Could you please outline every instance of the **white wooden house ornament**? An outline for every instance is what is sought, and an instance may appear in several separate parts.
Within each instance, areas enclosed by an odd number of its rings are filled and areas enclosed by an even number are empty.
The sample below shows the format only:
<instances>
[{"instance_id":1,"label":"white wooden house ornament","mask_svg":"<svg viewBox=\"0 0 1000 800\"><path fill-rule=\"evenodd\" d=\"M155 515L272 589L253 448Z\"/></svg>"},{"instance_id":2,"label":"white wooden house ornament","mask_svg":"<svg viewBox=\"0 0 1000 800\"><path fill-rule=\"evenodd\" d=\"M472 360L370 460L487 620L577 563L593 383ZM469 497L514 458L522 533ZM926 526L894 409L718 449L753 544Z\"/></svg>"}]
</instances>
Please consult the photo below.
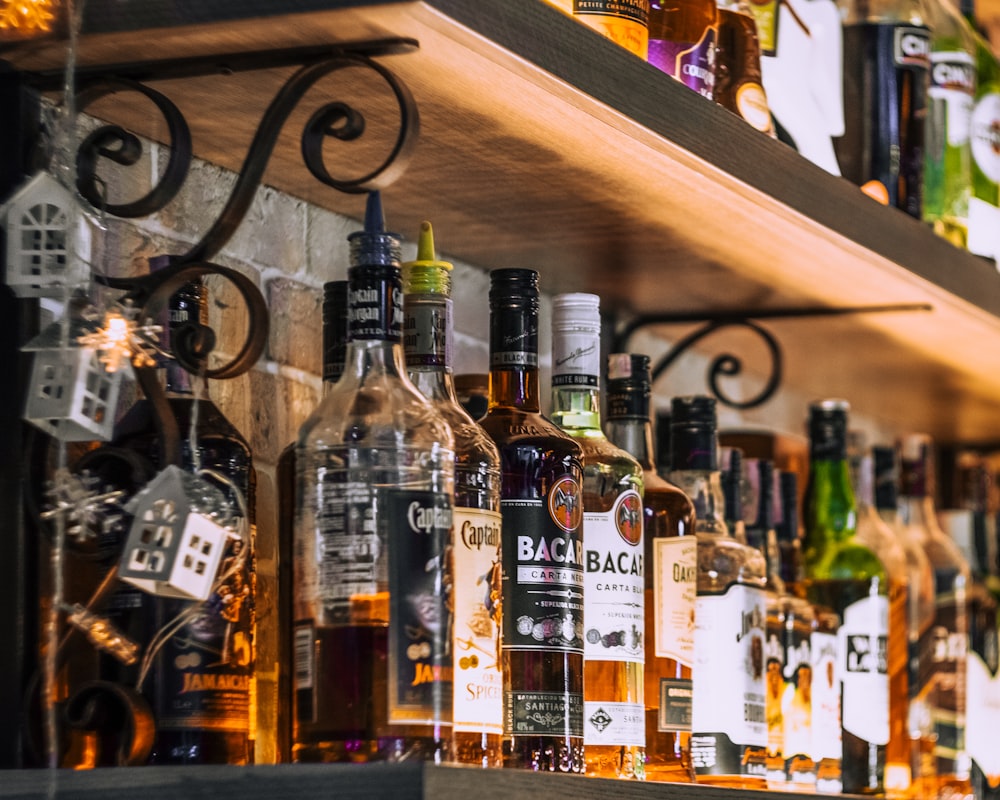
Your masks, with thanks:
<instances>
[{"instance_id":1,"label":"white wooden house ornament","mask_svg":"<svg viewBox=\"0 0 1000 800\"><path fill-rule=\"evenodd\" d=\"M200 477L170 465L159 474L124 508L135 516L126 541L118 571L119 578L148 593L159 596L204 601L210 596L231 531L219 523L220 510L228 508L228 504L220 491Z\"/></svg>"},{"instance_id":2,"label":"white wooden house ornament","mask_svg":"<svg viewBox=\"0 0 1000 800\"><path fill-rule=\"evenodd\" d=\"M86 320L72 319L68 323L70 329L66 335L63 321L54 322L21 349L35 353L24 412L25 419L61 441L107 441L112 438L118 399L124 378L129 371L107 372L98 349L79 345L78 338L97 329L97 324Z\"/></svg>"},{"instance_id":3,"label":"white wooden house ornament","mask_svg":"<svg viewBox=\"0 0 1000 800\"><path fill-rule=\"evenodd\" d=\"M73 194L48 172L38 172L0 206L0 218L5 234L6 283L20 297L60 296L65 290L85 285L89 278L95 223L79 204Z\"/></svg>"}]
</instances>

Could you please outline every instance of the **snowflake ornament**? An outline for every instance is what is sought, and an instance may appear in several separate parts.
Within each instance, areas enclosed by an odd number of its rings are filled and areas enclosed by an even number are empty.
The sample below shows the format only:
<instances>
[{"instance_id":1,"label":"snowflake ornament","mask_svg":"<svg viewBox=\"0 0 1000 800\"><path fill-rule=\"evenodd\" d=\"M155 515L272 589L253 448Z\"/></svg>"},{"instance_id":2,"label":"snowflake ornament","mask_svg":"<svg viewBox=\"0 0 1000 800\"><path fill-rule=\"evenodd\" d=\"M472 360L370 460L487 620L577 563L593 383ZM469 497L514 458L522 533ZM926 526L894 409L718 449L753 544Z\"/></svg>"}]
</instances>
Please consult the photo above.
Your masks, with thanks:
<instances>
[{"instance_id":1,"label":"snowflake ornament","mask_svg":"<svg viewBox=\"0 0 1000 800\"><path fill-rule=\"evenodd\" d=\"M93 348L99 352L101 362L108 373L114 373L130 362L136 368L157 366L154 355L163 353L158 346L159 336L164 328L148 318L141 325L137 318L141 310L127 300L104 314L103 324L95 331L78 337L77 341L81 346Z\"/></svg>"},{"instance_id":2,"label":"snowflake ornament","mask_svg":"<svg viewBox=\"0 0 1000 800\"><path fill-rule=\"evenodd\" d=\"M138 660L139 646L125 635L107 618L94 613L80 604L76 603L72 605L64 605L63 609L67 615L67 622L74 628L83 633L91 644L99 650L109 654L126 665L134 664Z\"/></svg>"},{"instance_id":3,"label":"snowflake ornament","mask_svg":"<svg viewBox=\"0 0 1000 800\"><path fill-rule=\"evenodd\" d=\"M57 470L47 492L51 506L40 514L41 519L49 520L59 516L64 516L66 535L82 542L96 537L98 532L106 533L121 520L121 515L114 512L106 513L106 508L123 495L122 491L101 492L100 480L86 472L77 475L64 468Z\"/></svg>"}]
</instances>

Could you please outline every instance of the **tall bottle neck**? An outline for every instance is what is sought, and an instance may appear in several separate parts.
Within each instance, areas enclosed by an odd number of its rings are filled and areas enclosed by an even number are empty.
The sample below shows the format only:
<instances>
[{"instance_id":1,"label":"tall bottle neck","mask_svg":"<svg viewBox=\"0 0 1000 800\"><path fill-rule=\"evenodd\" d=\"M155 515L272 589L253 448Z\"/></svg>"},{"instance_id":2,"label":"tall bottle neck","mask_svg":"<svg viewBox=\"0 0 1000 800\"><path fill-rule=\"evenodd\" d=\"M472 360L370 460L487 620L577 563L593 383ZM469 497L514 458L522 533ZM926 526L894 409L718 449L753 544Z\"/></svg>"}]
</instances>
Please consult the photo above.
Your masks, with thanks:
<instances>
[{"instance_id":1,"label":"tall bottle neck","mask_svg":"<svg viewBox=\"0 0 1000 800\"><path fill-rule=\"evenodd\" d=\"M695 510L697 532L729 536L729 529L725 520L725 500L721 472L717 470L674 470L669 473L669 480L684 492L692 502Z\"/></svg>"},{"instance_id":2,"label":"tall bottle neck","mask_svg":"<svg viewBox=\"0 0 1000 800\"><path fill-rule=\"evenodd\" d=\"M648 419L628 418L619 418L610 415L604 426L608 439L617 446L629 453L637 460L644 472L655 472L654 455L652 423Z\"/></svg>"},{"instance_id":3,"label":"tall bottle neck","mask_svg":"<svg viewBox=\"0 0 1000 800\"><path fill-rule=\"evenodd\" d=\"M538 366L538 308L536 298L516 298L511 301L491 301L490 338L489 408L502 407L512 407L528 413L540 412L540 392Z\"/></svg>"},{"instance_id":4,"label":"tall bottle neck","mask_svg":"<svg viewBox=\"0 0 1000 800\"><path fill-rule=\"evenodd\" d=\"M453 316L453 303L450 296L450 275L443 269L437 270L436 281L422 286L416 279L431 268L408 267L404 283L406 290L404 297L404 350L407 369L410 379L424 395L433 400L457 402L452 369Z\"/></svg>"},{"instance_id":5,"label":"tall bottle neck","mask_svg":"<svg viewBox=\"0 0 1000 800\"><path fill-rule=\"evenodd\" d=\"M357 366L362 355L372 363L395 369L404 375L402 351L403 305L400 270L398 266L386 265L367 266L358 264L349 270L348 311L349 342L346 360L349 365ZM375 355L378 350L386 351L383 356Z\"/></svg>"}]
</instances>

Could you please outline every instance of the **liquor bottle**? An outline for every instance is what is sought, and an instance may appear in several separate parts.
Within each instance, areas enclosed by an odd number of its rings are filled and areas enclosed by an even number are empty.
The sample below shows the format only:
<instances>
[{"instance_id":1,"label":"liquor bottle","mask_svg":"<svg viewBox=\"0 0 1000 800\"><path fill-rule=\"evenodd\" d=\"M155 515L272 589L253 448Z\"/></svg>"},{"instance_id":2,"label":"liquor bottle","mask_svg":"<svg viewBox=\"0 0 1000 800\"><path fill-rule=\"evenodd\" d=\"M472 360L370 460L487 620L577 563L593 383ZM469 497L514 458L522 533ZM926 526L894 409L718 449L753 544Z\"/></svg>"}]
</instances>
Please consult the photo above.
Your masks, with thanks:
<instances>
[{"instance_id":1,"label":"liquor bottle","mask_svg":"<svg viewBox=\"0 0 1000 800\"><path fill-rule=\"evenodd\" d=\"M645 780L644 630L644 561L642 497L642 469L633 456L608 441L601 428L599 387L601 372L599 297L591 293L556 294L552 302L552 420L579 443L583 452L583 510L585 567L584 736L587 775Z\"/></svg>"},{"instance_id":2,"label":"liquor bottle","mask_svg":"<svg viewBox=\"0 0 1000 800\"><path fill-rule=\"evenodd\" d=\"M972 158L970 130L976 87L975 43L970 25L950 0L927 0L931 30L930 76L925 127L925 144L923 190L923 220L932 225L934 232L961 248L967 247L969 202L972 191Z\"/></svg>"},{"instance_id":3,"label":"liquor bottle","mask_svg":"<svg viewBox=\"0 0 1000 800\"><path fill-rule=\"evenodd\" d=\"M504 685L504 767L546 772L581 773L585 772L583 702L584 675L583 450L577 442L540 413L538 358L538 274L533 269L494 269L490 274L490 369L489 410L479 422L497 445L501 457L502 575L502 669Z\"/></svg>"},{"instance_id":4,"label":"liquor bottle","mask_svg":"<svg viewBox=\"0 0 1000 800\"><path fill-rule=\"evenodd\" d=\"M965 684L968 641L967 595L970 579L969 565L954 543L941 529L937 519L934 500L935 479L931 438L923 434L908 434L897 441L900 463L900 515L905 535L920 543L929 560L934 577L935 599L932 668L927 696L934 733L935 783L933 797L942 793L971 791L965 747L965 722L966 700Z\"/></svg>"},{"instance_id":5,"label":"liquor bottle","mask_svg":"<svg viewBox=\"0 0 1000 800\"><path fill-rule=\"evenodd\" d=\"M292 673L294 616L293 605L293 578L296 465L296 442L292 441L283 450L276 465L276 482L278 494L278 567L277 600L278 636L280 651L276 668L279 686L276 714L276 743L277 761L282 764L291 760L294 690ZM348 333L347 280L325 282L323 289L322 320L322 376L324 393L339 380L344 371Z\"/></svg>"},{"instance_id":6,"label":"liquor bottle","mask_svg":"<svg viewBox=\"0 0 1000 800\"><path fill-rule=\"evenodd\" d=\"M976 91L971 120L970 136L972 159L972 194L969 203L968 249L975 254L995 259L1000 258L1000 61L976 21L974 0L961 0L961 11L972 27L976 62Z\"/></svg>"},{"instance_id":7,"label":"liquor bottle","mask_svg":"<svg viewBox=\"0 0 1000 800\"><path fill-rule=\"evenodd\" d=\"M207 475L206 480L217 484L236 509L241 493L250 517L250 543L231 545L224 559L243 559L243 563L157 651L148 673L139 688L150 703L157 726L149 764L252 764L251 718L255 587L253 522L256 477L250 448L245 439L208 396L207 387L171 360L164 369L167 399L182 438L181 456L183 468L212 470L225 478L223 483ZM148 652L153 638L182 613L194 610L191 602L152 596L124 585L109 602L110 619ZM160 439L151 400L143 398L127 412L117 426L112 446L138 454L156 469L163 468ZM171 298L163 346L169 350L171 337L207 324L207 288L200 282L192 282ZM155 269L168 262L156 260L150 265ZM114 661L108 670L115 671L122 666Z\"/></svg>"},{"instance_id":8,"label":"liquor bottle","mask_svg":"<svg viewBox=\"0 0 1000 800\"><path fill-rule=\"evenodd\" d=\"M841 618L837 672L842 682L842 777L844 793L884 794L886 751L890 734L889 635L893 601L905 602L905 576L898 592L884 559L883 542L868 543L857 536L857 509L847 457L847 402L840 400L826 400L811 404L809 416L810 462L803 512L805 534L803 554L807 598L814 604L832 608Z\"/></svg>"},{"instance_id":9,"label":"liquor bottle","mask_svg":"<svg viewBox=\"0 0 1000 800\"><path fill-rule=\"evenodd\" d=\"M907 572L907 609L908 663L907 672L908 706L907 714L910 743L910 769L913 795L919 797L932 794L936 770L933 757L934 735L928 699L933 663L933 629L935 610L933 570L919 538L908 535L899 517L899 478L898 461L895 448L876 445L871 451L874 505L879 516L887 525L903 548Z\"/></svg>"},{"instance_id":10,"label":"liquor bottle","mask_svg":"<svg viewBox=\"0 0 1000 800\"><path fill-rule=\"evenodd\" d=\"M454 534L451 546L453 611L452 646L455 679L452 712L454 759L460 763L501 767L502 701L498 622L500 618L500 458L495 444L458 403L452 371L453 326L450 263L436 260L431 223L422 222L415 261L403 263L404 345L408 374L414 385L429 398L451 427L455 438Z\"/></svg>"},{"instance_id":11,"label":"liquor bottle","mask_svg":"<svg viewBox=\"0 0 1000 800\"><path fill-rule=\"evenodd\" d=\"M777 2L752 5L745 0L721 0L718 5L718 32L715 62L715 83L713 95L715 102L741 117L756 129L774 138L776 134L763 84L761 65L761 45L758 34L760 19L754 16L754 10L770 7L770 14L776 19Z\"/></svg>"},{"instance_id":12,"label":"liquor bottle","mask_svg":"<svg viewBox=\"0 0 1000 800\"><path fill-rule=\"evenodd\" d=\"M811 638L816 622L816 615L810 603L790 592L783 578L783 567L775 523L775 507L780 502L775 487L775 471L773 462L766 459L751 459L747 461L753 521L747 524L747 543L764 553L767 565L767 642L765 649L767 672L767 689L765 707L768 723L767 779L769 788L812 790L816 781L816 767L812 755L812 677Z\"/></svg>"},{"instance_id":13,"label":"liquor bottle","mask_svg":"<svg viewBox=\"0 0 1000 800\"><path fill-rule=\"evenodd\" d=\"M635 0L631 2L619 2L615 0L547 0L552 4L605 36L635 55L645 59L647 54L649 15L649 0Z\"/></svg>"},{"instance_id":14,"label":"liquor bottle","mask_svg":"<svg viewBox=\"0 0 1000 800\"><path fill-rule=\"evenodd\" d=\"M923 178L924 121L926 113L930 47L927 13L920 0L838 0L843 26L843 104L845 111L843 135L834 139L834 148L842 175L882 202L898 208L920 220L922 212L921 190Z\"/></svg>"},{"instance_id":15,"label":"liquor bottle","mask_svg":"<svg viewBox=\"0 0 1000 800\"><path fill-rule=\"evenodd\" d=\"M713 99L715 79L715 54L718 31L718 11L714 0L650 0L648 59L650 63L708 99Z\"/></svg>"},{"instance_id":16,"label":"liquor bottle","mask_svg":"<svg viewBox=\"0 0 1000 800\"><path fill-rule=\"evenodd\" d=\"M451 720L450 577L447 564L454 476L454 438L446 420L406 377L402 348L402 303L398 237L385 231L380 196L369 193L364 230L350 234L349 305L349 341L344 374L300 428L296 449L295 590L295 719L293 757L296 761L386 761L447 759Z\"/></svg>"},{"instance_id":17,"label":"liquor bottle","mask_svg":"<svg viewBox=\"0 0 1000 800\"><path fill-rule=\"evenodd\" d=\"M887 795L891 797L910 797L916 790L912 768L912 724L909 685L909 636L908 609L910 576L904 547L897 536L880 517L875 507L873 459L866 447L863 435L852 432L848 437L848 458L857 507L856 539L878 554L888 572L890 585L886 662L889 685L889 740L886 744L884 782Z\"/></svg>"},{"instance_id":18,"label":"liquor bottle","mask_svg":"<svg viewBox=\"0 0 1000 800\"><path fill-rule=\"evenodd\" d=\"M746 524L744 518L744 506L743 497L746 481L743 453L741 449L734 447L720 447L719 452L719 460L721 471L720 477L724 503L723 519L731 536L741 543L746 543Z\"/></svg>"},{"instance_id":19,"label":"liquor bottle","mask_svg":"<svg viewBox=\"0 0 1000 800\"><path fill-rule=\"evenodd\" d=\"M684 492L658 475L654 464L652 426L650 416L651 381L647 355L612 354L608 360L607 422L604 428L610 440L634 456L643 469L643 495L645 587L645 684L646 778L653 781L691 782L695 780L690 751L696 577L695 507Z\"/></svg>"},{"instance_id":20,"label":"liquor bottle","mask_svg":"<svg viewBox=\"0 0 1000 800\"><path fill-rule=\"evenodd\" d=\"M766 764L765 672L764 655L766 610L765 605L766 563L760 551L739 542L730 535L722 514L724 503L718 459L715 400L704 395L672 398L672 481L690 497L696 510L697 560L697 592L695 612L692 730L691 747L697 782L744 788L764 788Z\"/></svg>"}]
</instances>

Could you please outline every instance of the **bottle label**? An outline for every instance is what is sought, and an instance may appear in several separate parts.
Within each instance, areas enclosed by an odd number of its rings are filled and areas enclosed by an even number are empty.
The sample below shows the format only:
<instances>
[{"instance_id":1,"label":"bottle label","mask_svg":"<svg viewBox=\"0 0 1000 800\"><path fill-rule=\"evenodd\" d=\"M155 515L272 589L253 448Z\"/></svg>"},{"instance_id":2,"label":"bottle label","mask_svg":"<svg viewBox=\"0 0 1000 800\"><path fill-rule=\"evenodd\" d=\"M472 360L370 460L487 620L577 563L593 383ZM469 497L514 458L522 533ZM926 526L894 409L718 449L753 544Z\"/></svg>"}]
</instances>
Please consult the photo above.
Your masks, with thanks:
<instances>
[{"instance_id":1,"label":"bottle label","mask_svg":"<svg viewBox=\"0 0 1000 800\"><path fill-rule=\"evenodd\" d=\"M691 679L674 679L660 678L660 684L658 725L657 730L663 732L690 731L692 724L692 712L693 688Z\"/></svg>"},{"instance_id":2,"label":"bottle label","mask_svg":"<svg viewBox=\"0 0 1000 800\"><path fill-rule=\"evenodd\" d=\"M1000 748L996 743L997 723L1000 718L1000 672L992 672L977 652L971 652L966 662L967 673L967 696L970 700L967 707L966 726L967 751L973 761L985 775L995 781L1000 774Z\"/></svg>"},{"instance_id":3,"label":"bottle label","mask_svg":"<svg viewBox=\"0 0 1000 800\"><path fill-rule=\"evenodd\" d=\"M694 657L696 574L696 561L697 539L693 536L673 537L653 539L654 575L654 589L653 598L655 606L651 611L655 616L655 657L672 659L684 666L692 667Z\"/></svg>"},{"instance_id":4,"label":"bottle label","mask_svg":"<svg viewBox=\"0 0 1000 800\"><path fill-rule=\"evenodd\" d=\"M930 55L930 82L927 94L932 104L929 110L933 120L935 113L934 104L935 100L943 105L943 119L939 120L946 135L943 143L950 147L958 147L969 142L971 116L975 89L975 65L972 53L961 51L932 51ZM927 145L933 157L935 144L932 127Z\"/></svg>"},{"instance_id":5,"label":"bottle label","mask_svg":"<svg viewBox=\"0 0 1000 800\"><path fill-rule=\"evenodd\" d=\"M811 634L810 641L813 669L812 692L812 748L809 752L817 763L826 759L833 759L839 762L842 758L841 715L841 683L837 668L838 660L837 634L817 631Z\"/></svg>"},{"instance_id":6,"label":"bottle label","mask_svg":"<svg viewBox=\"0 0 1000 800\"><path fill-rule=\"evenodd\" d=\"M565 475L551 487L547 501L528 499L502 500L501 507L505 537L509 545L502 548L504 597L503 624L503 649L535 650L559 653L583 653L583 631L584 585L582 531L582 495L578 481Z\"/></svg>"},{"instance_id":7,"label":"bottle label","mask_svg":"<svg viewBox=\"0 0 1000 800\"><path fill-rule=\"evenodd\" d=\"M644 578L642 524L643 516L642 501L637 491L629 490L620 495L609 512L584 512L586 538L584 591L586 628L584 654L586 661L613 661L644 663Z\"/></svg>"},{"instance_id":8,"label":"bottle label","mask_svg":"<svg viewBox=\"0 0 1000 800\"><path fill-rule=\"evenodd\" d=\"M756 23L757 33L761 55L768 56L774 56L777 51L778 39L779 5L778 0L751 0L750 9Z\"/></svg>"},{"instance_id":9,"label":"bottle label","mask_svg":"<svg viewBox=\"0 0 1000 800\"><path fill-rule=\"evenodd\" d=\"M980 97L974 106L970 124L971 128L970 135L974 163L985 177L994 184L1000 183L1000 92L991 92ZM996 187L989 196L982 199L991 200L993 205L997 205Z\"/></svg>"},{"instance_id":10,"label":"bottle label","mask_svg":"<svg viewBox=\"0 0 1000 800\"><path fill-rule=\"evenodd\" d=\"M607 702L585 701L584 705L585 737L585 746L628 746L645 747L645 739L644 706L639 704Z\"/></svg>"},{"instance_id":11,"label":"bottle label","mask_svg":"<svg viewBox=\"0 0 1000 800\"><path fill-rule=\"evenodd\" d=\"M584 709L582 695L578 693L549 692L509 691L504 694L504 712L505 734L516 736L582 737L584 729L583 723Z\"/></svg>"},{"instance_id":12,"label":"bottle label","mask_svg":"<svg viewBox=\"0 0 1000 800\"><path fill-rule=\"evenodd\" d=\"M452 320L453 304L450 298L442 298L433 302L419 301L405 304L405 317L403 342L407 367L431 367L448 368L452 363Z\"/></svg>"},{"instance_id":13,"label":"bottle label","mask_svg":"<svg viewBox=\"0 0 1000 800\"><path fill-rule=\"evenodd\" d=\"M636 22L644 26L648 25L649 7L649 0L573 0L573 15L594 15L629 20Z\"/></svg>"},{"instance_id":14,"label":"bottle label","mask_svg":"<svg viewBox=\"0 0 1000 800\"><path fill-rule=\"evenodd\" d=\"M916 67L929 69L930 63L930 33L928 28L904 26L895 26L893 32L893 39L894 45L893 54L896 65L902 67Z\"/></svg>"},{"instance_id":15,"label":"bottle label","mask_svg":"<svg viewBox=\"0 0 1000 800\"><path fill-rule=\"evenodd\" d=\"M963 733L958 721L966 704L966 694L964 685L968 652L968 624L966 595L961 576L957 572L935 570L936 605L933 632L932 656L934 689L929 695L935 742L934 750L938 771L943 774L955 774L960 771L958 760L964 748Z\"/></svg>"},{"instance_id":16,"label":"bottle label","mask_svg":"<svg viewBox=\"0 0 1000 800\"><path fill-rule=\"evenodd\" d=\"M889 735L888 621L889 599L881 595L870 595L847 606L843 614L843 622L838 634L838 643L842 697L843 728L858 738L876 745L888 744Z\"/></svg>"},{"instance_id":17,"label":"bottle label","mask_svg":"<svg viewBox=\"0 0 1000 800\"><path fill-rule=\"evenodd\" d=\"M781 730L781 751L785 766L784 770L788 779L796 781L815 779L815 766L811 758L813 752L814 676L811 654L811 631L795 624L784 630L782 684L780 704Z\"/></svg>"},{"instance_id":18,"label":"bottle label","mask_svg":"<svg viewBox=\"0 0 1000 800\"><path fill-rule=\"evenodd\" d=\"M552 354L553 361L551 383L553 387L577 386L582 387L597 387L601 370L599 345L596 337L593 333L572 331L562 332L553 337Z\"/></svg>"},{"instance_id":19,"label":"bottle label","mask_svg":"<svg viewBox=\"0 0 1000 800\"><path fill-rule=\"evenodd\" d=\"M389 280L380 277L365 275L362 270L356 270L351 279L348 292L348 319L349 339L354 340L377 340L395 342L401 342L403 323L403 296L399 277Z\"/></svg>"},{"instance_id":20,"label":"bottle label","mask_svg":"<svg viewBox=\"0 0 1000 800\"><path fill-rule=\"evenodd\" d=\"M432 724L450 719L452 694L451 609L452 572L447 560L452 524L452 509L449 495L442 492L386 490L386 519L393 534L389 553L390 609L388 658L389 690L388 722Z\"/></svg>"},{"instance_id":21,"label":"bottle label","mask_svg":"<svg viewBox=\"0 0 1000 800\"><path fill-rule=\"evenodd\" d=\"M692 759L698 775L729 775L765 777L767 732L765 705L765 591L758 587L733 584L723 594L697 596L695 614L695 649L693 715L691 743Z\"/></svg>"},{"instance_id":22,"label":"bottle label","mask_svg":"<svg viewBox=\"0 0 1000 800\"><path fill-rule=\"evenodd\" d=\"M455 537L453 546L454 576L454 666L455 686L452 729L457 732L473 732L502 733L502 674L500 670L500 640L498 622L500 617L501 577L500 557L501 517L499 513L484 510L456 507L453 513Z\"/></svg>"},{"instance_id":23,"label":"bottle label","mask_svg":"<svg viewBox=\"0 0 1000 800\"><path fill-rule=\"evenodd\" d=\"M490 321L490 368L498 370L517 370L527 368L532 369L538 366L538 314L518 308L503 308L491 310Z\"/></svg>"},{"instance_id":24,"label":"bottle label","mask_svg":"<svg viewBox=\"0 0 1000 800\"><path fill-rule=\"evenodd\" d=\"M772 127L771 116L764 89L758 82L747 82L738 87L736 94L736 105L741 116L753 127L762 132L771 133Z\"/></svg>"},{"instance_id":25,"label":"bottle label","mask_svg":"<svg viewBox=\"0 0 1000 800\"><path fill-rule=\"evenodd\" d=\"M767 619L767 638L764 648L765 670L765 712L767 723L767 776L769 783L785 781L783 747L784 730L783 705L785 655L783 644L783 619L772 616Z\"/></svg>"},{"instance_id":26,"label":"bottle label","mask_svg":"<svg viewBox=\"0 0 1000 800\"><path fill-rule=\"evenodd\" d=\"M715 56L716 34L714 28L705 28L702 38L697 42L678 42L659 39L650 39L648 49L648 61L652 64L708 99L712 99L714 93L715 75L713 64Z\"/></svg>"}]
</instances>

